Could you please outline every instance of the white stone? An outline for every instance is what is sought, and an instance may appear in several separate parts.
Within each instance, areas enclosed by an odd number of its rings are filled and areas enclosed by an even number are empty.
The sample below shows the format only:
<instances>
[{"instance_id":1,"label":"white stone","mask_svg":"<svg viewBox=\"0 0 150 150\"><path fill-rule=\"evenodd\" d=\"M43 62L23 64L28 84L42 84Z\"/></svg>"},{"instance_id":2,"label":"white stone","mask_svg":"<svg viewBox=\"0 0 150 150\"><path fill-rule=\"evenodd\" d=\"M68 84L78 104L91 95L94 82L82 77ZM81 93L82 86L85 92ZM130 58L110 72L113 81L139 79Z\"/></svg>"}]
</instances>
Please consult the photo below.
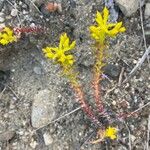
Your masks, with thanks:
<instances>
[{"instance_id":1,"label":"white stone","mask_svg":"<svg viewBox=\"0 0 150 150\"><path fill-rule=\"evenodd\" d=\"M32 126L36 128L39 128L43 126L48 124L50 122L55 118L55 107L57 103L57 99L58 95L57 94L53 88L52 86L49 91L48 89L47 89L39 91L34 97L34 101L32 107L32 113L31 118Z\"/></svg>"},{"instance_id":2,"label":"white stone","mask_svg":"<svg viewBox=\"0 0 150 150\"><path fill-rule=\"evenodd\" d=\"M136 64L137 64L138 61L137 60L133 60L133 63Z\"/></svg>"},{"instance_id":3,"label":"white stone","mask_svg":"<svg viewBox=\"0 0 150 150\"><path fill-rule=\"evenodd\" d=\"M118 5L122 12L125 16L130 16L134 13L136 12L139 7L139 0L115 0L116 4Z\"/></svg>"},{"instance_id":4,"label":"white stone","mask_svg":"<svg viewBox=\"0 0 150 150\"><path fill-rule=\"evenodd\" d=\"M53 139L50 134L46 133L43 135L43 136L45 144L45 145L49 145L53 143Z\"/></svg>"},{"instance_id":5,"label":"white stone","mask_svg":"<svg viewBox=\"0 0 150 150\"><path fill-rule=\"evenodd\" d=\"M5 19L2 17L0 17L0 22L4 22Z\"/></svg>"},{"instance_id":6,"label":"white stone","mask_svg":"<svg viewBox=\"0 0 150 150\"><path fill-rule=\"evenodd\" d=\"M0 26L0 30L5 27L5 23L1 23Z\"/></svg>"},{"instance_id":7,"label":"white stone","mask_svg":"<svg viewBox=\"0 0 150 150\"><path fill-rule=\"evenodd\" d=\"M36 148L37 144L37 142L36 141L32 141L30 144L30 145L34 150Z\"/></svg>"},{"instance_id":8,"label":"white stone","mask_svg":"<svg viewBox=\"0 0 150 150\"><path fill-rule=\"evenodd\" d=\"M133 143L136 139L137 138L133 135L130 135L131 140Z\"/></svg>"},{"instance_id":9,"label":"white stone","mask_svg":"<svg viewBox=\"0 0 150 150\"><path fill-rule=\"evenodd\" d=\"M149 16L150 18L150 3L147 3L145 7L145 14L144 12L145 15L146 20Z\"/></svg>"},{"instance_id":10,"label":"white stone","mask_svg":"<svg viewBox=\"0 0 150 150\"><path fill-rule=\"evenodd\" d=\"M113 105L115 106L117 104L116 101L113 101L112 104Z\"/></svg>"},{"instance_id":11,"label":"white stone","mask_svg":"<svg viewBox=\"0 0 150 150\"><path fill-rule=\"evenodd\" d=\"M2 12L0 12L0 16L4 16L4 13Z\"/></svg>"},{"instance_id":12,"label":"white stone","mask_svg":"<svg viewBox=\"0 0 150 150\"><path fill-rule=\"evenodd\" d=\"M11 12L11 16L13 16L13 17L17 16L18 12L18 10L16 9L12 9Z\"/></svg>"}]
</instances>

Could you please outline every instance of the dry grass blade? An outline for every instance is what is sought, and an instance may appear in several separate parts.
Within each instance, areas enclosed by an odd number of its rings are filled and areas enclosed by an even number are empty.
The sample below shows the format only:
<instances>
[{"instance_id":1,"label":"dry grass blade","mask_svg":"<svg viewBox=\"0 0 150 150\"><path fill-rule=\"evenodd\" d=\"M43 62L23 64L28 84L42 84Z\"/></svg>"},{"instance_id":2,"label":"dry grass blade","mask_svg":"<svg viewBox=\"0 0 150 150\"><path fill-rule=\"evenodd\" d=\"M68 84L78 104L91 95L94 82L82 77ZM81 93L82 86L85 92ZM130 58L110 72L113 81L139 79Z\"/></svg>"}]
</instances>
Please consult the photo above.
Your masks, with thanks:
<instances>
[{"instance_id":1,"label":"dry grass blade","mask_svg":"<svg viewBox=\"0 0 150 150\"><path fill-rule=\"evenodd\" d=\"M148 117L148 125L147 129L148 127L147 132L147 139L146 146L146 150L149 150L150 149L149 145L150 135L150 114Z\"/></svg>"},{"instance_id":2,"label":"dry grass blade","mask_svg":"<svg viewBox=\"0 0 150 150\"><path fill-rule=\"evenodd\" d=\"M5 93L6 87L5 85L5 87L0 94L0 100L2 98L4 91Z\"/></svg>"},{"instance_id":3,"label":"dry grass blade","mask_svg":"<svg viewBox=\"0 0 150 150\"><path fill-rule=\"evenodd\" d=\"M128 142L129 146L129 150L133 150L132 149L131 136L130 130L127 124L124 122L125 125L128 131L129 137L129 144Z\"/></svg>"},{"instance_id":4,"label":"dry grass blade","mask_svg":"<svg viewBox=\"0 0 150 150\"><path fill-rule=\"evenodd\" d=\"M143 36L145 51L147 48L147 44L146 40L144 27L143 22L143 15L142 11L143 1L140 0L140 15L141 25ZM147 56L147 60L149 64L149 56ZM148 65L149 67L150 69L150 64Z\"/></svg>"},{"instance_id":5,"label":"dry grass blade","mask_svg":"<svg viewBox=\"0 0 150 150\"><path fill-rule=\"evenodd\" d=\"M45 127L51 124L51 123L55 123L57 121L61 120L61 119L66 117L72 114L81 109L81 107L79 107L70 112L64 115L63 115L56 119L52 121L41 127L34 130L35 133L36 131Z\"/></svg>"},{"instance_id":6,"label":"dry grass blade","mask_svg":"<svg viewBox=\"0 0 150 150\"><path fill-rule=\"evenodd\" d=\"M146 50L142 57L138 62L136 65L129 74L129 76L122 82L124 83L128 81L138 69L140 66L141 68L141 66L144 62L146 58L147 58L150 53L150 45Z\"/></svg>"},{"instance_id":7,"label":"dry grass blade","mask_svg":"<svg viewBox=\"0 0 150 150\"><path fill-rule=\"evenodd\" d=\"M129 114L128 117L132 116L134 114L142 109L147 106L150 105L150 102L148 102L148 103L137 109Z\"/></svg>"},{"instance_id":8,"label":"dry grass blade","mask_svg":"<svg viewBox=\"0 0 150 150\"><path fill-rule=\"evenodd\" d=\"M32 0L29 1L32 3L32 4L41 15L43 16L43 15L39 9L36 5Z\"/></svg>"}]
</instances>

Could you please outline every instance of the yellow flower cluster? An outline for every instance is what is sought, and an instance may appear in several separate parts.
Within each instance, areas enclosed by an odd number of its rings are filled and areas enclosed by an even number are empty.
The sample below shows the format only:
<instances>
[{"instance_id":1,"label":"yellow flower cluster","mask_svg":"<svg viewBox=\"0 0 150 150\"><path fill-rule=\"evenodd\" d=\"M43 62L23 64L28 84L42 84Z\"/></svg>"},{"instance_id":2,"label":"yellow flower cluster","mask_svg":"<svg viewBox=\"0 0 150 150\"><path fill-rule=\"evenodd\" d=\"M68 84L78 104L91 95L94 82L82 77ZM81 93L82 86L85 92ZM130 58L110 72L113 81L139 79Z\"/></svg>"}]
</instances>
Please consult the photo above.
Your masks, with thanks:
<instances>
[{"instance_id":1,"label":"yellow flower cluster","mask_svg":"<svg viewBox=\"0 0 150 150\"><path fill-rule=\"evenodd\" d=\"M94 25L90 26L91 37L101 44L104 44L106 38L109 37L113 37L117 35L118 33L123 32L126 30L125 27L122 27L122 22L114 23L108 23L109 16L109 12L107 8L105 7L103 10L102 15L98 10L97 12L95 20L97 23L97 25Z\"/></svg>"},{"instance_id":2,"label":"yellow flower cluster","mask_svg":"<svg viewBox=\"0 0 150 150\"><path fill-rule=\"evenodd\" d=\"M5 45L6 45L17 40L16 36L14 35L13 30L7 27L5 27L0 33L0 44Z\"/></svg>"},{"instance_id":3,"label":"yellow flower cluster","mask_svg":"<svg viewBox=\"0 0 150 150\"><path fill-rule=\"evenodd\" d=\"M97 134L98 134L99 139L98 137L98 139L91 142L92 144L96 144L104 140L104 138L109 138L113 140L117 138L117 129L114 127L109 126L106 130L102 130L100 129Z\"/></svg>"},{"instance_id":4,"label":"yellow flower cluster","mask_svg":"<svg viewBox=\"0 0 150 150\"><path fill-rule=\"evenodd\" d=\"M57 47L47 47L42 49L45 54L46 57L50 59L53 59L54 61L54 62L58 63L63 67L73 66L71 65L73 64L75 60L74 61L73 55L69 54L68 52L73 49L74 49L76 42L74 41L70 44L69 45L70 41L66 33L65 33L61 35L60 38L59 46Z\"/></svg>"},{"instance_id":5,"label":"yellow flower cluster","mask_svg":"<svg viewBox=\"0 0 150 150\"><path fill-rule=\"evenodd\" d=\"M104 137L107 137L113 140L117 138L116 133L117 135L117 129L113 127L111 127L109 126L105 131Z\"/></svg>"}]
</instances>

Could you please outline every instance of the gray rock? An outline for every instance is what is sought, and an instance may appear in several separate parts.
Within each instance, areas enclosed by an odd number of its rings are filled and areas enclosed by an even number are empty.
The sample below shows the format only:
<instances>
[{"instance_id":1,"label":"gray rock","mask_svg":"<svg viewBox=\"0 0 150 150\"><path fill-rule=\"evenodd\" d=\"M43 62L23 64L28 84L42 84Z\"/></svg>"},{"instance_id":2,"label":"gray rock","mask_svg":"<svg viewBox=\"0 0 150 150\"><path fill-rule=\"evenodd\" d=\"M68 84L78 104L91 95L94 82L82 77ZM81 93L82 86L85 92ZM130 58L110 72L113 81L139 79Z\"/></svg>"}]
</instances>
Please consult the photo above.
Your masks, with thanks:
<instances>
[{"instance_id":1,"label":"gray rock","mask_svg":"<svg viewBox=\"0 0 150 150\"><path fill-rule=\"evenodd\" d=\"M13 16L13 17L17 16L18 12L18 10L16 9L12 9L11 12L11 16Z\"/></svg>"},{"instance_id":2,"label":"gray rock","mask_svg":"<svg viewBox=\"0 0 150 150\"><path fill-rule=\"evenodd\" d=\"M41 75L42 73L42 69L39 67L34 67L33 69L36 74Z\"/></svg>"},{"instance_id":3,"label":"gray rock","mask_svg":"<svg viewBox=\"0 0 150 150\"><path fill-rule=\"evenodd\" d=\"M5 142L11 140L15 135L15 131L5 131L7 132L0 133L0 142Z\"/></svg>"},{"instance_id":4,"label":"gray rock","mask_svg":"<svg viewBox=\"0 0 150 150\"><path fill-rule=\"evenodd\" d=\"M32 113L31 118L32 126L36 128L39 128L45 125L54 119L55 115L55 108L57 101L57 96L58 98L57 94L53 88L51 88L51 90L46 89L44 90L39 91L34 97L34 100L32 108Z\"/></svg>"},{"instance_id":5,"label":"gray rock","mask_svg":"<svg viewBox=\"0 0 150 150\"><path fill-rule=\"evenodd\" d=\"M150 18L150 3L147 3L145 7L145 13L144 13L146 20L149 16Z\"/></svg>"},{"instance_id":6,"label":"gray rock","mask_svg":"<svg viewBox=\"0 0 150 150\"><path fill-rule=\"evenodd\" d=\"M113 79L117 79L120 73L120 68L118 66L111 64L109 64L103 68L104 72L104 74L108 75L109 77Z\"/></svg>"},{"instance_id":7,"label":"gray rock","mask_svg":"<svg viewBox=\"0 0 150 150\"><path fill-rule=\"evenodd\" d=\"M53 139L49 133L45 133L43 136L45 144L45 145L49 145L53 143Z\"/></svg>"},{"instance_id":8,"label":"gray rock","mask_svg":"<svg viewBox=\"0 0 150 150\"><path fill-rule=\"evenodd\" d=\"M115 0L116 4L118 5L122 12L125 16L130 16L134 13L136 12L139 7L139 0Z\"/></svg>"}]
</instances>

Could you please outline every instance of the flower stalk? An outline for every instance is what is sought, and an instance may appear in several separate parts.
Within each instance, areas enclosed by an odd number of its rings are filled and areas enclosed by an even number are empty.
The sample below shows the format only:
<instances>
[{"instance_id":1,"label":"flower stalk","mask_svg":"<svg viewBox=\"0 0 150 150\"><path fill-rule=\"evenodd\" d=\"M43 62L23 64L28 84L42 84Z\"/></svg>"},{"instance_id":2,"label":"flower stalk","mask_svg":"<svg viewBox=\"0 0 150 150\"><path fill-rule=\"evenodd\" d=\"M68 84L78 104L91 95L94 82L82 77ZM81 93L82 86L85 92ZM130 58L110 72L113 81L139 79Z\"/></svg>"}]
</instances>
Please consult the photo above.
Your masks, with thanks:
<instances>
[{"instance_id":1,"label":"flower stalk","mask_svg":"<svg viewBox=\"0 0 150 150\"><path fill-rule=\"evenodd\" d=\"M118 33L123 32L125 31L125 27L122 27L122 22L116 23L110 23L108 22L109 16L109 12L107 8L106 7L102 10L104 11L101 13L97 11L96 18L95 16L96 25L93 25L89 27L91 35L91 38L94 39L95 43L96 52L95 50L96 61L94 67L93 84L92 82L94 91L95 103L96 103L98 112L101 113L105 110L104 109L103 103L101 99L101 89L99 86L99 81L101 80L102 72L103 74L102 68L106 65L104 61L105 61L107 57L106 52L107 39L110 37L115 37Z\"/></svg>"},{"instance_id":2,"label":"flower stalk","mask_svg":"<svg viewBox=\"0 0 150 150\"><path fill-rule=\"evenodd\" d=\"M82 87L80 86L73 86L73 88L75 92L76 98L79 103L81 106L83 110L92 121L93 119L93 122L99 126L103 126L102 125L98 119L95 115L91 108L86 101L84 97L84 92L83 94Z\"/></svg>"}]
</instances>

